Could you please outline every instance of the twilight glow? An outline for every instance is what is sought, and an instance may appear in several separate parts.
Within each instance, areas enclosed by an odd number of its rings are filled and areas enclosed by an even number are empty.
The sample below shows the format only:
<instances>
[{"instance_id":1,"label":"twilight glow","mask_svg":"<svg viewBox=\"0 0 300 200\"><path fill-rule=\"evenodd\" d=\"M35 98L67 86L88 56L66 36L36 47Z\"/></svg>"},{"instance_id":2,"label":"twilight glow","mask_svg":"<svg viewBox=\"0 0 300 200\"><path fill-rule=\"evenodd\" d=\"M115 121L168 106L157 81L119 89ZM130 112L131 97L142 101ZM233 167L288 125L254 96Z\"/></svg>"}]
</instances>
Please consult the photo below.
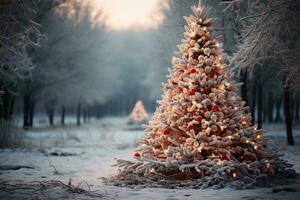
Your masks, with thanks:
<instances>
[{"instance_id":1,"label":"twilight glow","mask_svg":"<svg viewBox=\"0 0 300 200\"><path fill-rule=\"evenodd\" d=\"M116 30L133 29L139 29L152 28L156 27L161 23L163 19L163 15L162 10L164 7L168 5L168 0L89 0L93 8L97 10L101 10L102 9L106 17L106 26L110 29Z\"/></svg>"}]
</instances>

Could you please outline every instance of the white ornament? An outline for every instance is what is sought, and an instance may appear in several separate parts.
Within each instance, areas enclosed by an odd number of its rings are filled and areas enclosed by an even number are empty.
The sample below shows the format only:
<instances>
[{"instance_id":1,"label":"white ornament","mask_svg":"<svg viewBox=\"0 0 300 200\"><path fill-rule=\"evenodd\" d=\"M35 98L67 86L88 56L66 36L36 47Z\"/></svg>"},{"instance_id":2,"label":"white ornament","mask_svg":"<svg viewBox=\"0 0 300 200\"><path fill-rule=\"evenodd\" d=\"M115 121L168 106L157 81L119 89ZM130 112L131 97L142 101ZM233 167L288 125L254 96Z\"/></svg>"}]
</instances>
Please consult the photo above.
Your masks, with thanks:
<instances>
[{"instance_id":1,"label":"white ornament","mask_svg":"<svg viewBox=\"0 0 300 200\"><path fill-rule=\"evenodd\" d=\"M209 66L212 64L212 60L209 58L205 60L205 64Z\"/></svg>"},{"instance_id":2,"label":"white ornament","mask_svg":"<svg viewBox=\"0 0 300 200\"><path fill-rule=\"evenodd\" d=\"M217 115L219 118L223 118L224 116L223 112L218 112Z\"/></svg>"},{"instance_id":3,"label":"white ornament","mask_svg":"<svg viewBox=\"0 0 300 200\"><path fill-rule=\"evenodd\" d=\"M204 101L200 102L206 106L211 104L211 100L207 98L208 99L202 100Z\"/></svg>"},{"instance_id":4,"label":"white ornament","mask_svg":"<svg viewBox=\"0 0 300 200\"><path fill-rule=\"evenodd\" d=\"M207 83L208 87L210 87L214 84L212 80L208 80Z\"/></svg>"},{"instance_id":5,"label":"white ornament","mask_svg":"<svg viewBox=\"0 0 300 200\"><path fill-rule=\"evenodd\" d=\"M205 48L203 51L205 55L209 55L211 51L209 48Z\"/></svg>"},{"instance_id":6,"label":"white ornament","mask_svg":"<svg viewBox=\"0 0 300 200\"><path fill-rule=\"evenodd\" d=\"M206 86L206 81L204 80L203 79L200 83L200 84L202 87Z\"/></svg>"},{"instance_id":7,"label":"white ornament","mask_svg":"<svg viewBox=\"0 0 300 200\"><path fill-rule=\"evenodd\" d=\"M247 142L247 138L245 137L241 137L240 140L241 143L246 143Z\"/></svg>"},{"instance_id":8,"label":"white ornament","mask_svg":"<svg viewBox=\"0 0 300 200\"><path fill-rule=\"evenodd\" d=\"M212 121L216 122L218 118L217 115L213 114L212 116L211 114L211 119Z\"/></svg>"},{"instance_id":9,"label":"white ornament","mask_svg":"<svg viewBox=\"0 0 300 200\"><path fill-rule=\"evenodd\" d=\"M205 117L208 118L209 118L211 113L209 112L211 111L206 111L204 114Z\"/></svg>"},{"instance_id":10,"label":"white ornament","mask_svg":"<svg viewBox=\"0 0 300 200\"><path fill-rule=\"evenodd\" d=\"M196 41L194 40L192 40L189 42L191 46L194 46L196 43Z\"/></svg>"},{"instance_id":11,"label":"white ornament","mask_svg":"<svg viewBox=\"0 0 300 200\"><path fill-rule=\"evenodd\" d=\"M187 138L186 140L186 144L190 146L192 146L194 141L194 139L192 138Z\"/></svg>"},{"instance_id":12,"label":"white ornament","mask_svg":"<svg viewBox=\"0 0 300 200\"><path fill-rule=\"evenodd\" d=\"M198 59L199 63L198 64L202 66L203 66L203 65L205 62L205 57L203 55L199 55L201 56L198 56Z\"/></svg>"},{"instance_id":13,"label":"white ornament","mask_svg":"<svg viewBox=\"0 0 300 200\"><path fill-rule=\"evenodd\" d=\"M218 128L216 125L212 125L211 128L212 131L215 132L219 129Z\"/></svg>"},{"instance_id":14,"label":"white ornament","mask_svg":"<svg viewBox=\"0 0 300 200\"><path fill-rule=\"evenodd\" d=\"M212 93L209 94L209 97L213 98L214 96L215 98L216 94L212 92Z\"/></svg>"},{"instance_id":15,"label":"white ornament","mask_svg":"<svg viewBox=\"0 0 300 200\"><path fill-rule=\"evenodd\" d=\"M206 66L205 68L205 72L208 73L210 73L212 69L210 68L212 67Z\"/></svg>"}]
</instances>

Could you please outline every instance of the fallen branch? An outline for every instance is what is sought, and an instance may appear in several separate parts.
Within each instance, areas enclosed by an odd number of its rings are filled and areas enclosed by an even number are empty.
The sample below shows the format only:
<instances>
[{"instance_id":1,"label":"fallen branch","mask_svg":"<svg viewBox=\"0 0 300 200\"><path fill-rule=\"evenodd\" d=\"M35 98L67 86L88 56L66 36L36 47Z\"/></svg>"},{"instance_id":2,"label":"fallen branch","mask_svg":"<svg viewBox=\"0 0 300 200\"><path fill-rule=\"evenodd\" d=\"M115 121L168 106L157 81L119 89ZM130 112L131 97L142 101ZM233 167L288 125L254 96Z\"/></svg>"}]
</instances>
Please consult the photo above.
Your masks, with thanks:
<instances>
[{"instance_id":1,"label":"fallen branch","mask_svg":"<svg viewBox=\"0 0 300 200\"><path fill-rule=\"evenodd\" d=\"M21 165L1 165L0 167L0 171L3 170L18 170L23 168L28 169L34 169L34 167Z\"/></svg>"},{"instance_id":2,"label":"fallen branch","mask_svg":"<svg viewBox=\"0 0 300 200\"><path fill-rule=\"evenodd\" d=\"M67 184L66 184L59 180L50 180L48 181L33 181L29 182L21 181L0 181L0 191L2 191L6 192L10 194L15 194L20 191L25 192L23 191L28 191L28 195L34 196L39 195L45 196L51 192L52 190L57 194L57 190L53 190L55 189L59 188L70 194L81 194L94 198L105 198L104 194L100 194L96 189L92 191L89 184L85 181L80 182L77 186L71 184L71 181ZM88 187L88 190L84 189L81 187L84 182ZM64 197L66 196L62 194Z\"/></svg>"}]
</instances>

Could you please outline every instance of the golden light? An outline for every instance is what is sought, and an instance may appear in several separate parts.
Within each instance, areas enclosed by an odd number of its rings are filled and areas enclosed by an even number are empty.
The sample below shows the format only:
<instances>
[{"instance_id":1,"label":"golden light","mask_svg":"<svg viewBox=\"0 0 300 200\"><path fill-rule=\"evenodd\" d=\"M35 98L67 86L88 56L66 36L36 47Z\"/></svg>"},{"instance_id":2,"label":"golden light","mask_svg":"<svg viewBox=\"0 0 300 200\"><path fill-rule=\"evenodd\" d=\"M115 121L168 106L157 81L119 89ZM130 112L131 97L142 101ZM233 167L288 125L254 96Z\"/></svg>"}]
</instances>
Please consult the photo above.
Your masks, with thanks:
<instances>
[{"instance_id":1,"label":"golden light","mask_svg":"<svg viewBox=\"0 0 300 200\"><path fill-rule=\"evenodd\" d=\"M261 138L261 135L258 135L256 136L258 140L259 139Z\"/></svg>"},{"instance_id":2,"label":"golden light","mask_svg":"<svg viewBox=\"0 0 300 200\"><path fill-rule=\"evenodd\" d=\"M243 120L242 123L243 126L246 126L247 125L247 121L245 120Z\"/></svg>"},{"instance_id":3,"label":"golden light","mask_svg":"<svg viewBox=\"0 0 300 200\"><path fill-rule=\"evenodd\" d=\"M163 14L162 9L168 6L169 0L165 1L159 0L88 0L91 4L94 9L100 11L101 9L106 17L106 25L109 29L116 30L132 29L149 28L157 27L163 20Z\"/></svg>"},{"instance_id":4,"label":"golden light","mask_svg":"<svg viewBox=\"0 0 300 200\"><path fill-rule=\"evenodd\" d=\"M196 36L196 33L195 32L191 32L191 36L192 38Z\"/></svg>"},{"instance_id":5,"label":"golden light","mask_svg":"<svg viewBox=\"0 0 300 200\"><path fill-rule=\"evenodd\" d=\"M224 85L220 85L219 88L221 91L225 91L225 86Z\"/></svg>"}]
</instances>

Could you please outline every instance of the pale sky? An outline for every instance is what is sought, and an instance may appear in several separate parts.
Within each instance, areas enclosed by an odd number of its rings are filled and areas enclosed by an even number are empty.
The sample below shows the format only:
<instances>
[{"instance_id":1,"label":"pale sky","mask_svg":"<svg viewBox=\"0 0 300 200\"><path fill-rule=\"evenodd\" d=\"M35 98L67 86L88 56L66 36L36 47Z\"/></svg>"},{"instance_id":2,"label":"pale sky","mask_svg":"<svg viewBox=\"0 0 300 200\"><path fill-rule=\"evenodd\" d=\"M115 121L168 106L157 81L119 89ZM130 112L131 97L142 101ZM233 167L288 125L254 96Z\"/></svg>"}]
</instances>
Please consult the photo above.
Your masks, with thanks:
<instances>
[{"instance_id":1,"label":"pale sky","mask_svg":"<svg viewBox=\"0 0 300 200\"><path fill-rule=\"evenodd\" d=\"M148 28L152 28L157 26L161 23L163 19L163 15L161 11L163 6L166 6L169 0L89 0L91 3L93 8L98 9L102 9L107 18L106 20L106 24L109 29L116 30L133 29Z\"/></svg>"}]
</instances>

